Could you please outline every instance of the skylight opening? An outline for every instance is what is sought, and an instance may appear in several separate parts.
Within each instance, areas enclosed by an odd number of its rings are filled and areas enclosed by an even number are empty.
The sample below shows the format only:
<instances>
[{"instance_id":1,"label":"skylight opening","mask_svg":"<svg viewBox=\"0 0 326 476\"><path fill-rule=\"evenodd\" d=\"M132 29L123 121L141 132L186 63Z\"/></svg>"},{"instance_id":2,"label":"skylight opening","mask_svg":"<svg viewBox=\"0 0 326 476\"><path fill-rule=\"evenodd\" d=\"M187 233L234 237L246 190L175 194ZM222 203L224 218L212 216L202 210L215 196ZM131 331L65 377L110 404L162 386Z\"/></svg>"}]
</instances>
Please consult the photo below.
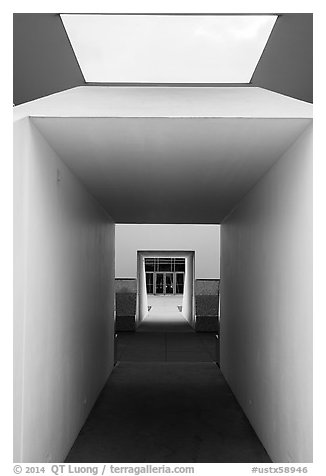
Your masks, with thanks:
<instances>
[{"instance_id":1,"label":"skylight opening","mask_svg":"<svg viewBox=\"0 0 326 476\"><path fill-rule=\"evenodd\" d=\"M146 15L104 15L62 14L61 18L86 81L100 83L249 83L277 18L277 15L222 15L218 16Z\"/></svg>"}]
</instances>

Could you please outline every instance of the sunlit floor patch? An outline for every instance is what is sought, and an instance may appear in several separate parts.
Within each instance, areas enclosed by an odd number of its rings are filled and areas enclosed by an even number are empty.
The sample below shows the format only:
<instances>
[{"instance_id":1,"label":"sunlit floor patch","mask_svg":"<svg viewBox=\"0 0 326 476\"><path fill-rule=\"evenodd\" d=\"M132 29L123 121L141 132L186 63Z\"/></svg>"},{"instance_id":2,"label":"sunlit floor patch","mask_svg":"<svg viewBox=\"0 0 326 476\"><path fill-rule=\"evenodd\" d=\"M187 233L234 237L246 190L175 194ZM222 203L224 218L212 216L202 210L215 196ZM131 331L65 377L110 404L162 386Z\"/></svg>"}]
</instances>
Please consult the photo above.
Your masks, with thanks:
<instances>
[{"instance_id":1,"label":"sunlit floor patch","mask_svg":"<svg viewBox=\"0 0 326 476\"><path fill-rule=\"evenodd\" d=\"M179 310L178 306L182 306L182 295L178 296L148 296L148 304L151 308L148 314L137 330L137 332L194 332L192 328Z\"/></svg>"}]
</instances>

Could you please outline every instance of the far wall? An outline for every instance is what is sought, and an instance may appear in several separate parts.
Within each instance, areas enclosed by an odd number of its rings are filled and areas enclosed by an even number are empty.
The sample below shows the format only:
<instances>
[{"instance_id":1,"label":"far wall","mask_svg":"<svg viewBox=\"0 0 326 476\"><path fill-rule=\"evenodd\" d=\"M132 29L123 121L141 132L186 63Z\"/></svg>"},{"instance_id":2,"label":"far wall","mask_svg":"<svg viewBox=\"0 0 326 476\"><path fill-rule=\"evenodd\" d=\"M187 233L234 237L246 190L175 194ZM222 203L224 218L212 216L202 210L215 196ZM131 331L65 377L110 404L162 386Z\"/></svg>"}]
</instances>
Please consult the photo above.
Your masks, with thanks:
<instances>
[{"instance_id":1,"label":"far wall","mask_svg":"<svg viewBox=\"0 0 326 476\"><path fill-rule=\"evenodd\" d=\"M115 228L116 244L116 256L115 260L116 264L115 273L116 278L137 278L137 251L155 250L188 251L195 250L195 278L200 279L218 279L220 276L220 225L143 225L117 224Z\"/></svg>"}]
</instances>

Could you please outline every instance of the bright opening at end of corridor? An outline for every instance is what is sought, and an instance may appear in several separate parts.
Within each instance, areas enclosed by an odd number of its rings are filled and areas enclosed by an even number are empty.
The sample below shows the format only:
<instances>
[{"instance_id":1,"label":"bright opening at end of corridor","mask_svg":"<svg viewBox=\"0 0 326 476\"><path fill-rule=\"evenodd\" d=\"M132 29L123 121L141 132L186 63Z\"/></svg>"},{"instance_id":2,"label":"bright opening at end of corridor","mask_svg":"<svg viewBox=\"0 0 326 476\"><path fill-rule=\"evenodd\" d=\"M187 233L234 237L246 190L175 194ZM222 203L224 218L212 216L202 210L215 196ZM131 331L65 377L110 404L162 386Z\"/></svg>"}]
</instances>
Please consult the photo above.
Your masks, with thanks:
<instances>
[{"instance_id":1,"label":"bright opening at end of corridor","mask_svg":"<svg viewBox=\"0 0 326 476\"><path fill-rule=\"evenodd\" d=\"M192 330L182 312L184 289L185 265L185 258L166 256L168 257L155 257L145 258L144 263L145 268L146 284L147 305L148 313L145 317L138 330L141 331L167 331L171 332L179 330L185 332Z\"/></svg>"}]
</instances>

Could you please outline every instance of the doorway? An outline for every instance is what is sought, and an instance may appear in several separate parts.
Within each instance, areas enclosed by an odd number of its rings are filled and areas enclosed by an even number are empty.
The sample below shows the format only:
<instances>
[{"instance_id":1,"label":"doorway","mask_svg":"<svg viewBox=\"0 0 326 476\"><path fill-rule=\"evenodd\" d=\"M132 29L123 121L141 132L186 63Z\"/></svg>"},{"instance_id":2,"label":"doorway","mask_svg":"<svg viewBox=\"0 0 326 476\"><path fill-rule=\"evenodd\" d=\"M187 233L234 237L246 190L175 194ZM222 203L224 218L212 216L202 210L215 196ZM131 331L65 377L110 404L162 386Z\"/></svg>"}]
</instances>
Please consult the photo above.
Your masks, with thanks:
<instances>
[{"instance_id":1,"label":"doorway","mask_svg":"<svg viewBox=\"0 0 326 476\"><path fill-rule=\"evenodd\" d=\"M156 312L158 305L164 306L164 313L169 312L168 306L174 306L174 311L181 314L192 328L194 324L194 251L138 251L138 285L137 328L149 314Z\"/></svg>"}]
</instances>

